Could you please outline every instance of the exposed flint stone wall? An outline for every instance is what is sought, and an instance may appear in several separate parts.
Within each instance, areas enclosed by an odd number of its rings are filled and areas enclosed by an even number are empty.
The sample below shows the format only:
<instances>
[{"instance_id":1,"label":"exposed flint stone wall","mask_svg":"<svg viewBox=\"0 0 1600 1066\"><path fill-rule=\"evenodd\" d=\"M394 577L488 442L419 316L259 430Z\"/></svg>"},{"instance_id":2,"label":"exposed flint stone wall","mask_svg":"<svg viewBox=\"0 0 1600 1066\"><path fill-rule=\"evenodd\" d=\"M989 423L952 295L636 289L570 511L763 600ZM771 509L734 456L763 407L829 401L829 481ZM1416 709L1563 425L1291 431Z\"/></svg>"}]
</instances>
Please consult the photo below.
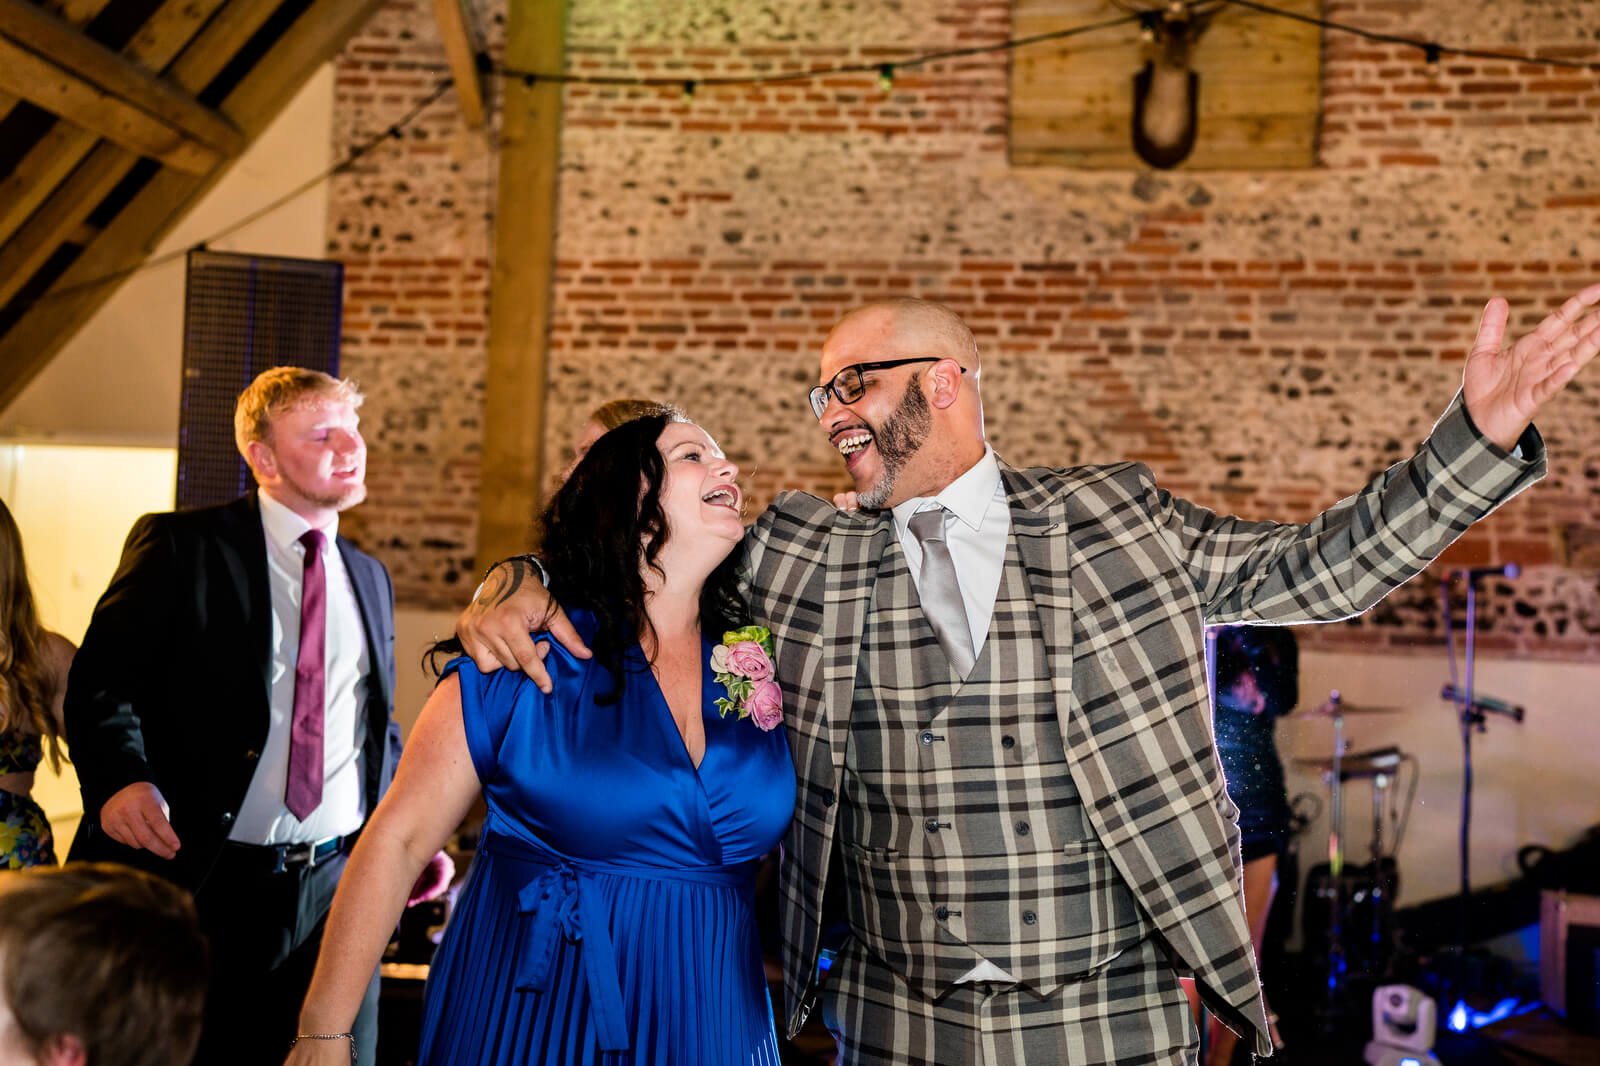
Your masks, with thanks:
<instances>
[{"instance_id":1,"label":"exposed flint stone wall","mask_svg":"<svg viewBox=\"0 0 1600 1066\"><path fill-rule=\"evenodd\" d=\"M1415 51L1327 35L1320 165L1311 171L1124 173L1012 168L1007 161L1007 57L1000 52L902 72L886 95L869 75L697 93L570 86L564 123L558 274L546 432L547 468L565 464L571 431L590 407L621 392L671 397L705 422L744 469L758 503L785 486L830 493L845 481L803 404L821 338L843 310L885 294L915 294L949 302L975 327L986 358L983 385L991 440L1010 462L1058 464L1141 458L1177 493L1247 517L1306 518L1410 451L1454 392L1484 299L1497 292L1513 300L1513 328L1525 329L1600 272L1600 192L1593 177L1600 77L1532 65L1447 58L1430 74ZM492 232L494 139L467 134L449 94L411 130L336 181L328 249L348 263L346 369L368 388L372 496L348 525L391 566L403 604L451 608L470 595ZM700 76L868 62L1007 39L1010 6L1002 0L767 4L574 0L568 62L573 73ZM1487 586L1484 647L1561 658L1600 660L1600 462L1594 456L1600 394L1593 369L1540 420L1553 455L1551 477L1466 537L1447 557L1448 566L1518 560L1525 576ZM1476 48L1597 57L1592 4L1503 0L1439 5L1391 0L1329 0L1329 19ZM414 64L443 64L429 3L411 0L384 7L340 62L336 127L339 151L398 119L444 75ZM1427 575L1363 618L1306 634L1325 644L1438 648L1437 579ZM504 9L484 3L480 16L498 50ZM1556 548L1563 528L1588 552L1568 565Z\"/></svg>"}]
</instances>

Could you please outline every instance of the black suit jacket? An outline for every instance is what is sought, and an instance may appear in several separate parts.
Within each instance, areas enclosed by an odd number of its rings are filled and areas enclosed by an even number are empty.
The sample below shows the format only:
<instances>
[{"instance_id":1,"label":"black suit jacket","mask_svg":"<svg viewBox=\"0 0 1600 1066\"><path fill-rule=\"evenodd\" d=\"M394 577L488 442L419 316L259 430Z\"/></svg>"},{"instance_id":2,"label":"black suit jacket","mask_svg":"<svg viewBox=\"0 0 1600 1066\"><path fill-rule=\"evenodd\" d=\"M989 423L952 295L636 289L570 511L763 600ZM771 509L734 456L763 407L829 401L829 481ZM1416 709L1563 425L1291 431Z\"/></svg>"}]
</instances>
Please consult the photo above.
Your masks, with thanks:
<instances>
[{"instance_id":1,"label":"black suit jacket","mask_svg":"<svg viewBox=\"0 0 1600 1066\"><path fill-rule=\"evenodd\" d=\"M85 815L68 855L71 860L121 861L159 874L194 891L203 883L241 805L268 735L271 608L266 549L257 496L252 494L220 507L143 516L130 531L116 575L99 602L71 669L65 707L67 738L81 786ZM363 746L367 811L371 812L391 780L399 753L399 729L394 720L393 590L385 567L341 537L336 541L356 593L372 665L368 679ZM138 781L154 782L170 806L173 826L183 846L171 862L116 843L98 825L102 804L122 788Z\"/></svg>"}]
</instances>

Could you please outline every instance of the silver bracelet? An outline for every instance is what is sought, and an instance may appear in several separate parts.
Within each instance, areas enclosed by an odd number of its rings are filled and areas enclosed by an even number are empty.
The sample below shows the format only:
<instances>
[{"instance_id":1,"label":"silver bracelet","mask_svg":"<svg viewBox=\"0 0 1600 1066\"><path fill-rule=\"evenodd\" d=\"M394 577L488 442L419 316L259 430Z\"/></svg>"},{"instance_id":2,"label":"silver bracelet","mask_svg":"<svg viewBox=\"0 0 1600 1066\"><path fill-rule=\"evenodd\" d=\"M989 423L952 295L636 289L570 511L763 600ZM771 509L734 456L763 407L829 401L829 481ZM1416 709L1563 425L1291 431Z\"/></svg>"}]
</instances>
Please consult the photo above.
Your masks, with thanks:
<instances>
[{"instance_id":1,"label":"silver bracelet","mask_svg":"<svg viewBox=\"0 0 1600 1066\"><path fill-rule=\"evenodd\" d=\"M336 1040L343 1039L349 1041L352 1064L357 1064L357 1051L353 1032L345 1032L343 1033L324 1034L318 1033L301 1033L296 1035L290 1043L291 1050L302 1040Z\"/></svg>"}]
</instances>

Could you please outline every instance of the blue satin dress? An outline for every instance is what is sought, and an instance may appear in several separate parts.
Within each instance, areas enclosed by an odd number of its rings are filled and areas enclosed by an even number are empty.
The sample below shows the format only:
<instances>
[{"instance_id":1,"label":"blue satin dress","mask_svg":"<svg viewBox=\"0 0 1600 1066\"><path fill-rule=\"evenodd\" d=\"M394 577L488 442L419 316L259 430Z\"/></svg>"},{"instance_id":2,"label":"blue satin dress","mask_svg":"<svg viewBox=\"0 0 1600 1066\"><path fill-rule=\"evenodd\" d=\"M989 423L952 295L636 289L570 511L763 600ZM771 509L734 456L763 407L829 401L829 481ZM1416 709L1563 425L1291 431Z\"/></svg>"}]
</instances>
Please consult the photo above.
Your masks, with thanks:
<instances>
[{"instance_id":1,"label":"blue satin dress","mask_svg":"<svg viewBox=\"0 0 1600 1066\"><path fill-rule=\"evenodd\" d=\"M726 693L708 667L713 643L706 641L701 710L707 746L700 767L693 765L664 698L637 646L628 654L622 698L609 706L595 700L611 686L609 673L554 646L546 662L554 687L548 698L519 671L482 675L464 658L449 665L459 676L468 746L489 808L479 849L434 961L427 984L421 1066L534 1063L777 1066L779 1060L753 912L753 878L760 859L777 844L791 819L796 782L783 729L764 733L750 719L720 718L713 701ZM575 612L574 621L588 639L594 623Z\"/></svg>"}]
</instances>

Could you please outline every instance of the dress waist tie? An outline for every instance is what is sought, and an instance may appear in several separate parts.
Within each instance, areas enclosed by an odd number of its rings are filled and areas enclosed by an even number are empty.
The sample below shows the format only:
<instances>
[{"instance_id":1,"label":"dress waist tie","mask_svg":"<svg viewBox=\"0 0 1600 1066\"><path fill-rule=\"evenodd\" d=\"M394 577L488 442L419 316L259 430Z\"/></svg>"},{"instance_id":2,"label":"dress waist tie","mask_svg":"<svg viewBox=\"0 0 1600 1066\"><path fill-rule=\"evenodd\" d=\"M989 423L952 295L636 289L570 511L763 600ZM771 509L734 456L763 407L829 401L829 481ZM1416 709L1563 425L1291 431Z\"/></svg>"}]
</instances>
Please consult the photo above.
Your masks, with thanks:
<instances>
[{"instance_id":1,"label":"dress waist tie","mask_svg":"<svg viewBox=\"0 0 1600 1066\"><path fill-rule=\"evenodd\" d=\"M525 866L526 876L518 897L523 943L514 984L517 991L546 991L560 938L582 946L580 954L586 986L592 1003L599 1045L604 1051L627 1051L629 1043L614 948L610 937L607 906L593 878L597 875L733 886L752 880L757 863L748 862L727 866L692 868L647 868L570 859L528 840L492 831L485 834L480 845L487 854Z\"/></svg>"}]
</instances>

